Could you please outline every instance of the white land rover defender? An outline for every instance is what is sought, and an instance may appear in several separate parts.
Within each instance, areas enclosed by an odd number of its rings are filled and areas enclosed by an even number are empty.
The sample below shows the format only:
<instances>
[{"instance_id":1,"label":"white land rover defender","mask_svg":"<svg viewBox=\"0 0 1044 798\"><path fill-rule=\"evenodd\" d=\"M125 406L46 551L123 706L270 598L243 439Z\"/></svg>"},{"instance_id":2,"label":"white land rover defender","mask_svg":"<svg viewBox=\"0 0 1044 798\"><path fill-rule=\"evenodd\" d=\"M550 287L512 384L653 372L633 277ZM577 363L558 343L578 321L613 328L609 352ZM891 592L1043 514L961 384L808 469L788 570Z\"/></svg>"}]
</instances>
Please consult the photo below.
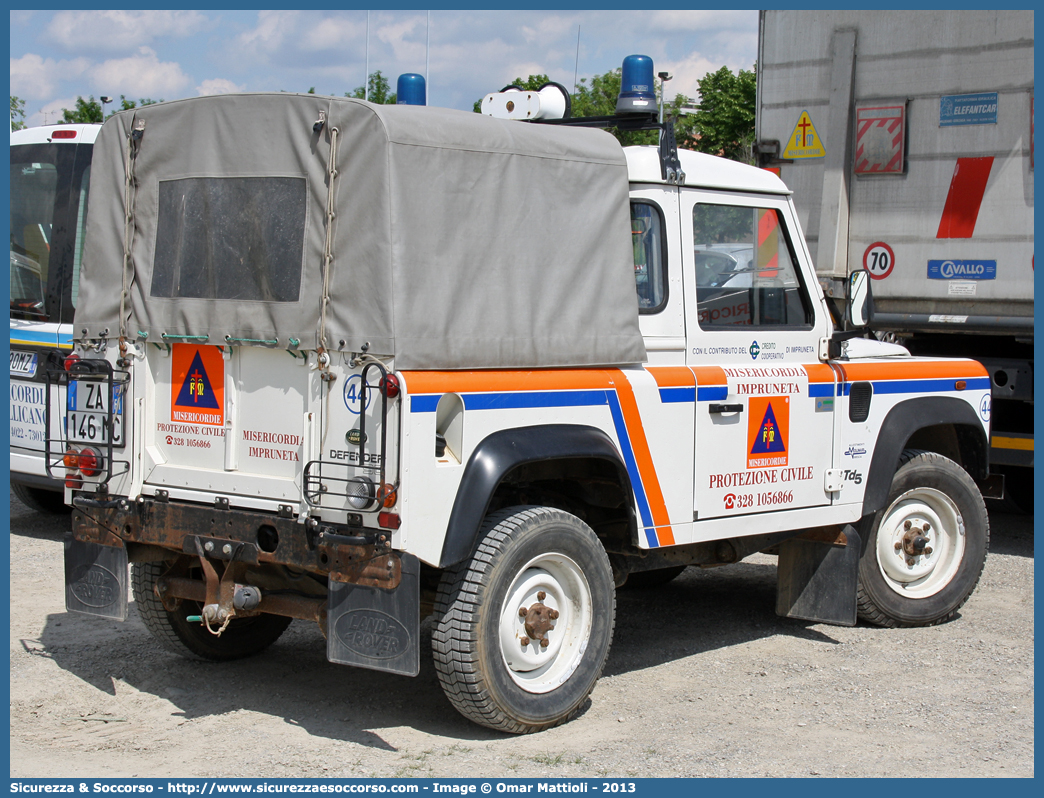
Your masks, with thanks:
<instances>
[{"instance_id":1,"label":"white land rover defender","mask_svg":"<svg viewBox=\"0 0 1044 798\"><path fill-rule=\"evenodd\" d=\"M839 624L928 625L951 619L976 586L987 554L988 521L979 487L988 483L989 377L976 361L913 359L902 347L865 339L866 274L854 274L846 321L822 296L787 188L768 171L676 149L668 122L658 147L621 148L613 136L570 120L536 124L450 110L281 93L204 97L121 111L106 122L96 144L73 354L47 378L52 391L67 386L67 428L51 416L47 461L75 510L65 552L68 610L126 619L128 576L139 616L163 646L186 656L217 661L255 654L276 640L294 617L320 624L331 661L409 675L419 672L421 619L433 613L432 649L440 680L453 707L480 725L518 733L545 729L570 719L590 693L608 657L615 621L615 589L630 580L667 581L688 565L721 566L762 550L778 553L778 613ZM586 122L658 128L654 112Z\"/></svg>"}]
</instances>

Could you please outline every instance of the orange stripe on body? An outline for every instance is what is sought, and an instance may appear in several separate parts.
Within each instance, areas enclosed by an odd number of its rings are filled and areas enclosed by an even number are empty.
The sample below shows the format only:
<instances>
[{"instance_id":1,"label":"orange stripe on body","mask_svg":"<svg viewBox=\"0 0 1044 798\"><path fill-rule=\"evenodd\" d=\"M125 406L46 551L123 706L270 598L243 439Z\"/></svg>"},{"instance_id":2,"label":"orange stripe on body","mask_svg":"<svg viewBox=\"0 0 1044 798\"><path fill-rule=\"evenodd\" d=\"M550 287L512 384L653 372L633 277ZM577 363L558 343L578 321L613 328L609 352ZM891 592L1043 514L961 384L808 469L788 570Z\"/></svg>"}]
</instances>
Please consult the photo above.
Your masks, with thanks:
<instances>
[{"instance_id":1,"label":"orange stripe on body","mask_svg":"<svg viewBox=\"0 0 1044 798\"><path fill-rule=\"evenodd\" d=\"M945 361L922 361L878 363L837 363L846 382L861 380L871 381L877 380L925 379L984 377L989 374L979 362L971 360L947 360Z\"/></svg>"},{"instance_id":2,"label":"orange stripe on body","mask_svg":"<svg viewBox=\"0 0 1044 798\"><path fill-rule=\"evenodd\" d=\"M409 394L503 392L555 390L605 389L613 385L612 372L600 369L559 369L561 370L507 371L405 371L400 374L405 378Z\"/></svg>"},{"instance_id":3,"label":"orange stripe on body","mask_svg":"<svg viewBox=\"0 0 1044 798\"><path fill-rule=\"evenodd\" d=\"M714 386L723 386L727 385L727 377L723 368L715 366L697 366L692 368L698 385L703 387Z\"/></svg>"},{"instance_id":4,"label":"orange stripe on body","mask_svg":"<svg viewBox=\"0 0 1044 798\"><path fill-rule=\"evenodd\" d=\"M688 367L650 367L646 369L654 378L659 388L678 387L689 387L695 385L695 376L692 370Z\"/></svg>"},{"instance_id":5,"label":"orange stripe on body","mask_svg":"<svg viewBox=\"0 0 1044 798\"><path fill-rule=\"evenodd\" d=\"M614 385L630 440L632 450L643 485L658 539L661 545L673 545L675 541L665 502L655 469L639 411L632 387L623 371L617 370Z\"/></svg>"},{"instance_id":6,"label":"orange stripe on body","mask_svg":"<svg viewBox=\"0 0 1044 798\"><path fill-rule=\"evenodd\" d=\"M809 383L833 383L835 380L834 370L828 365L824 364L805 364L803 366L808 376Z\"/></svg>"}]
</instances>

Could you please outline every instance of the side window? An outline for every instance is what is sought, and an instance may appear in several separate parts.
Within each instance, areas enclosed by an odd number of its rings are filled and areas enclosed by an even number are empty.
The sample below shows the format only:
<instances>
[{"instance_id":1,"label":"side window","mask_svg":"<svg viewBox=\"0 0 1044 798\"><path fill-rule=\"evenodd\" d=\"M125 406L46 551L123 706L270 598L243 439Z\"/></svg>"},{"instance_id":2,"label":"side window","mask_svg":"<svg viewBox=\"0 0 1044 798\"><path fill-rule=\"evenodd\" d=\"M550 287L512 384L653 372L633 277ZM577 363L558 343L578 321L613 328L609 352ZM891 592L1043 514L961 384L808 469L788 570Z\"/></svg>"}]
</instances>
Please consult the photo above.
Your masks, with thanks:
<instances>
[{"instance_id":1,"label":"side window","mask_svg":"<svg viewBox=\"0 0 1044 798\"><path fill-rule=\"evenodd\" d=\"M645 314L657 313L663 309L667 301L666 245L663 235L664 225L661 210L654 203L637 201L631 203L631 229L635 278L640 313Z\"/></svg>"},{"instance_id":2,"label":"side window","mask_svg":"<svg viewBox=\"0 0 1044 798\"><path fill-rule=\"evenodd\" d=\"M728 329L734 327L803 328L812 326L813 318L810 302L797 270L783 222L776 210L736 206L698 204L693 208L694 256L698 323L702 329Z\"/></svg>"}]
</instances>

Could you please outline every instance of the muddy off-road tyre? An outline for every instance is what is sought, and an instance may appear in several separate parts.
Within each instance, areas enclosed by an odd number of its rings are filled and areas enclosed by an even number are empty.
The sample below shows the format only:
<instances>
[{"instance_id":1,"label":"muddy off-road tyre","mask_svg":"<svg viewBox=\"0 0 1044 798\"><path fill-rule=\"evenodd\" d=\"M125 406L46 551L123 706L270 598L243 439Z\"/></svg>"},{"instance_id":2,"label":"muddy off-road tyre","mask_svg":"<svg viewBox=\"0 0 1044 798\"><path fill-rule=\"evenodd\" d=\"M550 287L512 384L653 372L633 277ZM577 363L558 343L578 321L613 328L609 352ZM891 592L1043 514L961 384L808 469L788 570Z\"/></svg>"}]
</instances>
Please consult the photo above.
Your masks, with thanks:
<instances>
[{"instance_id":1,"label":"muddy off-road tyre","mask_svg":"<svg viewBox=\"0 0 1044 798\"><path fill-rule=\"evenodd\" d=\"M859 565L858 609L861 618L876 625L890 627L929 626L950 620L971 595L983 571L989 543L989 521L982 497L970 475L954 462L933 452L910 450L904 452L892 482L886 506L860 523L865 546Z\"/></svg>"},{"instance_id":2,"label":"muddy off-road tyre","mask_svg":"<svg viewBox=\"0 0 1044 798\"><path fill-rule=\"evenodd\" d=\"M470 559L444 571L436 599L432 649L440 683L453 706L470 720L491 729L519 734L539 731L564 723L581 708L602 672L611 644L615 621L615 593L611 567L602 544L589 526L573 515L550 507L513 507L490 515L483 524L481 542Z\"/></svg>"},{"instance_id":3,"label":"muddy off-road tyre","mask_svg":"<svg viewBox=\"0 0 1044 798\"><path fill-rule=\"evenodd\" d=\"M72 508L64 503L64 492L44 489L11 482L11 490L18 499L29 508L37 512L52 515L61 515L70 513Z\"/></svg>"},{"instance_id":4,"label":"muddy off-road tyre","mask_svg":"<svg viewBox=\"0 0 1044 798\"><path fill-rule=\"evenodd\" d=\"M167 567L165 563L160 562L132 563L131 570L132 591L139 615L149 632L168 650L189 659L213 661L222 661L248 657L261 651L276 641L290 624L292 618L266 614L233 620L219 637L210 633L203 624L186 620L188 616L202 614L202 604L182 599L174 612L168 612L154 590L155 584Z\"/></svg>"}]
</instances>

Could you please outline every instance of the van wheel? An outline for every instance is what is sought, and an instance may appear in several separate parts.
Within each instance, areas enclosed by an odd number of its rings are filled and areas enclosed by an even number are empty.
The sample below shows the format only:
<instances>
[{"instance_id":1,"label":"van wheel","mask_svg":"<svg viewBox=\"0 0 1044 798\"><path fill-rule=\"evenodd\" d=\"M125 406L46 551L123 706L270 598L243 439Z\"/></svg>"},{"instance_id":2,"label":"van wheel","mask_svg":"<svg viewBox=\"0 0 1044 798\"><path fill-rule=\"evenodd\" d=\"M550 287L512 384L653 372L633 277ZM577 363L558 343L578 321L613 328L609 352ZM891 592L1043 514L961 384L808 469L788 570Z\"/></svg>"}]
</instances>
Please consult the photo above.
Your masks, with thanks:
<instances>
[{"instance_id":1,"label":"van wheel","mask_svg":"<svg viewBox=\"0 0 1044 798\"><path fill-rule=\"evenodd\" d=\"M886 507L863 520L861 529L866 544L859 563L858 614L867 621L880 626L897 627L934 625L951 619L972 594L984 568L989 539L989 523L983 499L971 477L956 463L933 452L906 450L893 479Z\"/></svg>"},{"instance_id":2,"label":"van wheel","mask_svg":"<svg viewBox=\"0 0 1044 798\"><path fill-rule=\"evenodd\" d=\"M71 513L72 508L64 503L64 492L28 486L19 483L11 482L10 486L13 493L24 505L37 512L53 515L59 515Z\"/></svg>"},{"instance_id":3,"label":"van wheel","mask_svg":"<svg viewBox=\"0 0 1044 798\"><path fill-rule=\"evenodd\" d=\"M513 507L490 515L483 524L479 546L471 558L443 572L435 604L433 654L440 682L452 705L467 718L487 728L514 733L531 733L559 725L574 715L589 696L606 663L615 624L615 593L612 572L604 547L589 526L571 514L549 507Z\"/></svg>"},{"instance_id":4,"label":"van wheel","mask_svg":"<svg viewBox=\"0 0 1044 798\"><path fill-rule=\"evenodd\" d=\"M211 634L202 623L187 621L188 615L201 615L202 607L200 603L182 599L174 612L168 612L154 590L157 581L166 570L168 566L163 562L132 563L131 570L132 591L139 615L147 629L166 649L189 659L215 661L238 659L256 654L276 641L293 620L288 617L265 614L232 620L220 637Z\"/></svg>"}]
</instances>

